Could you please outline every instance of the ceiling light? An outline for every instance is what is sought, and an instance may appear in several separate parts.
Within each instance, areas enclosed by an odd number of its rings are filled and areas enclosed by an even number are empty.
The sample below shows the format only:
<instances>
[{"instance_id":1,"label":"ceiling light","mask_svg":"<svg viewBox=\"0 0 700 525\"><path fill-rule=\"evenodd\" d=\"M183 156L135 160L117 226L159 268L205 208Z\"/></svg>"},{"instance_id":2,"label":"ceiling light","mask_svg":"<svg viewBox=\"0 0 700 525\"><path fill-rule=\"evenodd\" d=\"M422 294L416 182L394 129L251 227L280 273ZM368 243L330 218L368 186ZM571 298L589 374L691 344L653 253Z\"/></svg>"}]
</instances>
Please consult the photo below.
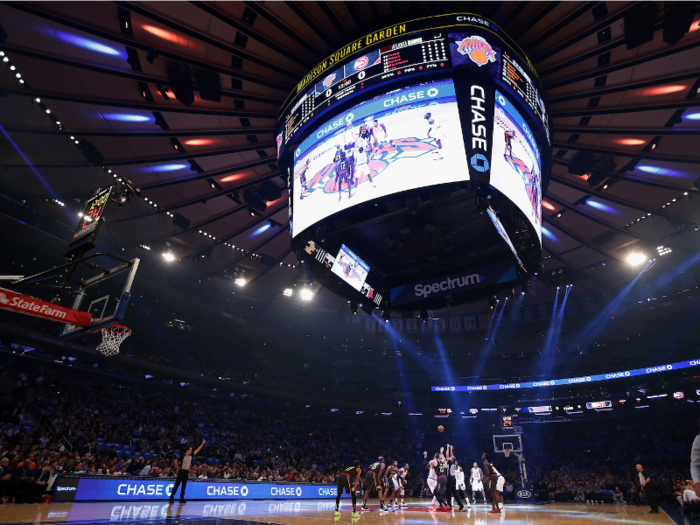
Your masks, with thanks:
<instances>
[{"instance_id":1,"label":"ceiling light","mask_svg":"<svg viewBox=\"0 0 700 525\"><path fill-rule=\"evenodd\" d=\"M60 121L56 121L55 124L60 126L61 124L61 122Z\"/></svg>"},{"instance_id":2,"label":"ceiling light","mask_svg":"<svg viewBox=\"0 0 700 525\"><path fill-rule=\"evenodd\" d=\"M21 74L19 72L17 73L16 74L16 78L21 78Z\"/></svg>"},{"instance_id":3,"label":"ceiling light","mask_svg":"<svg viewBox=\"0 0 700 525\"><path fill-rule=\"evenodd\" d=\"M21 79L20 78L19 83L23 84L25 82L23 81L25 80Z\"/></svg>"},{"instance_id":4,"label":"ceiling light","mask_svg":"<svg viewBox=\"0 0 700 525\"><path fill-rule=\"evenodd\" d=\"M293 290L290 288L286 288L283 292L283 296L287 297L291 297L293 294Z\"/></svg>"},{"instance_id":5,"label":"ceiling light","mask_svg":"<svg viewBox=\"0 0 700 525\"><path fill-rule=\"evenodd\" d=\"M313 293L310 289L306 288L305 288L301 290L300 295L301 299L305 301L310 301L313 297Z\"/></svg>"},{"instance_id":6,"label":"ceiling light","mask_svg":"<svg viewBox=\"0 0 700 525\"><path fill-rule=\"evenodd\" d=\"M9 69L14 71L16 68L14 65L12 65L9 67L11 68Z\"/></svg>"},{"instance_id":7,"label":"ceiling light","mask_svg":"<svg viewBox=\"0 0 700 525\"><path fill-rule=\"evenodd\" d=\"M167 253L163 253L163 255L164 259L168 262L172 262L175 260L175 256L172 253L168 252Z\"/></svg>"},{"instance_id":8,"label":"ceiling light","mask_svg":"<svg viewBox=\"0 0 700 525\"><path fill-rule=\"evenodd\" d=\"M46 110L45 110L47 114L50 114L51 112L51 110L47 108Z\"/></svg>"},{"instance_id":9,"label":"ceiling light","mask_svg":"<svg viewBox=\"0 0 700 525\"><path fill-rule=\"evenodd\" d=\"M237 278L235 281L235 284L239 286L244 286L246 285L246 281L245 280L241 278Z\"/></svg>"},{"instance_id":10,"label":"ceiling light","mask_svg":"<svg viewBox=\"0 0 700 525\"><path fill-rule=\"evenodd\" d=\"M72 140L75 140L75 137L74 136L70 136L71 141Z\"/></svg>"},{"instance_id":11,"label":"ceiling light","mask_svg":"<svg viewBox=\"0 0 700 525\"><path fill-rule=\"evenodd\" d=\"M8 62L9 60L9 58L8 57L4 57L3 60L3 62Z\"/></svg>"},{"instance_id":12,"label":"ceiling light","mask_svg":"<svg viewBox=\"0 0 700 525\"><path fill-rule=\"evenodd\" d=\"M627 263L633 266L636 266L647 261L647 257L643 254L639 253L632 253L627 256Z\"/></svg>"}]
</instances>

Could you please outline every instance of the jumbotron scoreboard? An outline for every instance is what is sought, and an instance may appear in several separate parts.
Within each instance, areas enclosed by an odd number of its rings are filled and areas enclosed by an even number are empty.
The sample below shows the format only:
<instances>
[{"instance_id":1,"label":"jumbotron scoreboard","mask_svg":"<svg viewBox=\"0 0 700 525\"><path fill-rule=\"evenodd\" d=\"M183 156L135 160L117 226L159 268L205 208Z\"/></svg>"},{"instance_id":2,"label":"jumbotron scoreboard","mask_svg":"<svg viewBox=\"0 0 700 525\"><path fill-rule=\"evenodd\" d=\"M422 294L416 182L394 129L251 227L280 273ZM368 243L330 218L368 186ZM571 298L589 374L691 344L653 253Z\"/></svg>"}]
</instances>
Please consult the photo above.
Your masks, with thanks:
<instances>
[{"instance_id":1,"label":"jumbotron scoreboard","mask_svg":"<svg viewBox=\"0 0 700 525\"><path fill-rule=\"evenodd\" d=\"M327 287L352 301L368 303L385 311L436 308L476 300L525 283L540 269L542 242L541 200L549 179L551 135L546 97L535 69L519 47L499 27L483 17L457 13L404 22L364 36L330 55L304 76L282 106L275 129L279 165L288 177L291 245L302 262Z\"/></svg>"}]
</instances>

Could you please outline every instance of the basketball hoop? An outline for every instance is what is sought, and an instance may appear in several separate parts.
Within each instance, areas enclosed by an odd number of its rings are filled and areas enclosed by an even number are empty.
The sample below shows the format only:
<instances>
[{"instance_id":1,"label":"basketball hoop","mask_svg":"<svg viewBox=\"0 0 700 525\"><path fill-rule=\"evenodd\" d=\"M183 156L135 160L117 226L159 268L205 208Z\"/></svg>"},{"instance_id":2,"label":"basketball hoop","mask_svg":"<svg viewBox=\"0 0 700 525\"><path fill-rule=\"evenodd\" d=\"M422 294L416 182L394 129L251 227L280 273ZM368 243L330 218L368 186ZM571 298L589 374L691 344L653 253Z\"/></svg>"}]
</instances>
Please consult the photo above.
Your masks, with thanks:
<instances>
[{"instance_id":1,"label":"basketball hoop","mask_svg":"<svg viewBox=\"0 0 700 525\"><path fill-rule=\"evenodd\" d=\"M117 324L103 328L99 330L102 334L102 342L95 349L106 356L112 356L118 354L122 342L131 335L131 330L125 326Z\"/></svg>"},{"instance_id":2,"label":"basketball hoop","mask_svg":"<svg viewBox=\"0 0 700 525\"><path fill-rule=\"evenodd\" d=\"M512 449L510 448L503 448L504 452L505 458L509 458L510 454Z\"/></svg>"}]
</instances>

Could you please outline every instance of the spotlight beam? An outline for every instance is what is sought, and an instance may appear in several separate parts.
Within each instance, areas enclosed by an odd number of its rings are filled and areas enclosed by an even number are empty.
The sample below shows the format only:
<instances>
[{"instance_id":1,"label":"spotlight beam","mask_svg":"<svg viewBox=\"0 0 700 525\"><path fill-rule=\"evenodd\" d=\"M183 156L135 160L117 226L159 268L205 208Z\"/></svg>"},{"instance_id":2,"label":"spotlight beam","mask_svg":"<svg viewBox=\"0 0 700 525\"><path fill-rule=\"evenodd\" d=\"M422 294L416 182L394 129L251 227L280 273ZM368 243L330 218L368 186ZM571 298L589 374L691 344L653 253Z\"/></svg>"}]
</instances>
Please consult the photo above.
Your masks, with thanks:
<instances>
[{"instance_id":1,"label":"spotlight beam","mask_svg":"<svg viewBox=\"0 0 700 525\"><path fill-rule=\"evenodd\" d=\"M36 52L12 45L5 44L1 45L4 51L36 59L103 74L138 81L164 85L169 85L171 81L167 78L162 78L131 71L128 71L85 63L61 57ZM234 91L226 90L222 88L221 95L227 97L264 103L271 104L278 106L284 101L282 97L276 98L256 96L239 91ZM195 82L194 88L197 92L199 88Z\"/></svg>"},{"instance_id":2,"label":"spotlight beam","mask_svg":"<svg viewBox=\"0 0 700 525\"><path fill-rule=\"evenodd\" d=\"M85 24L51 13L35 8L31 3L11 2L4 5L62 25L120 44L133 47L147 52L150 46L139 42L134 39L100 30L89 24ZM200 60L193 59L159 48L158 52L161 57L198 68L205 67L211 71L215 71L227 76L231 76L288 93L294 87L290 84L281 84L248 74L241 70L225 68L219 65L210 63L204 63ZM271 71L277 71L274 66ZM237 51L235 54L240 55Z\"/></svg>"}]
</instances>

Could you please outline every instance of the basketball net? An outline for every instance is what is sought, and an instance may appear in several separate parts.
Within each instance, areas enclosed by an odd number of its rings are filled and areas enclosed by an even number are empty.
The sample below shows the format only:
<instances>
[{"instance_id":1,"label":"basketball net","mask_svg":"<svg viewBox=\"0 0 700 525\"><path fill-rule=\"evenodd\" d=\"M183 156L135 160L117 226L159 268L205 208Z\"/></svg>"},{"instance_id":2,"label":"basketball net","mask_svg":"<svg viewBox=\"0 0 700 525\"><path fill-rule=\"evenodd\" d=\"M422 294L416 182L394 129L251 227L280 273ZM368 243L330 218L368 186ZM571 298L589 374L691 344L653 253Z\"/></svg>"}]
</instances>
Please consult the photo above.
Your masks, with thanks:
<instances>
[{"instance_id":1,"label":"basketball net","mask_svg":"<svg viewBox=\"0 0 700 525\"><path fill-rule=\"evenodd\" d=\"M511 449L509 448L504 448L504 452L505 458L509 458L511 451Z\"/></svg>"},{"instance_id":2,"label":"basketball net","mask_svg":"<svg viewBox=\"0 0 700 525\"><path fill-rule=\"evenodd\" d=\"M102 342L95 349L106 356L112 356L118 354L122 342L131 335L131 329L121 325L116 324L111 326L100 329L102 336Z\"/></svg>"}]
</instances>

